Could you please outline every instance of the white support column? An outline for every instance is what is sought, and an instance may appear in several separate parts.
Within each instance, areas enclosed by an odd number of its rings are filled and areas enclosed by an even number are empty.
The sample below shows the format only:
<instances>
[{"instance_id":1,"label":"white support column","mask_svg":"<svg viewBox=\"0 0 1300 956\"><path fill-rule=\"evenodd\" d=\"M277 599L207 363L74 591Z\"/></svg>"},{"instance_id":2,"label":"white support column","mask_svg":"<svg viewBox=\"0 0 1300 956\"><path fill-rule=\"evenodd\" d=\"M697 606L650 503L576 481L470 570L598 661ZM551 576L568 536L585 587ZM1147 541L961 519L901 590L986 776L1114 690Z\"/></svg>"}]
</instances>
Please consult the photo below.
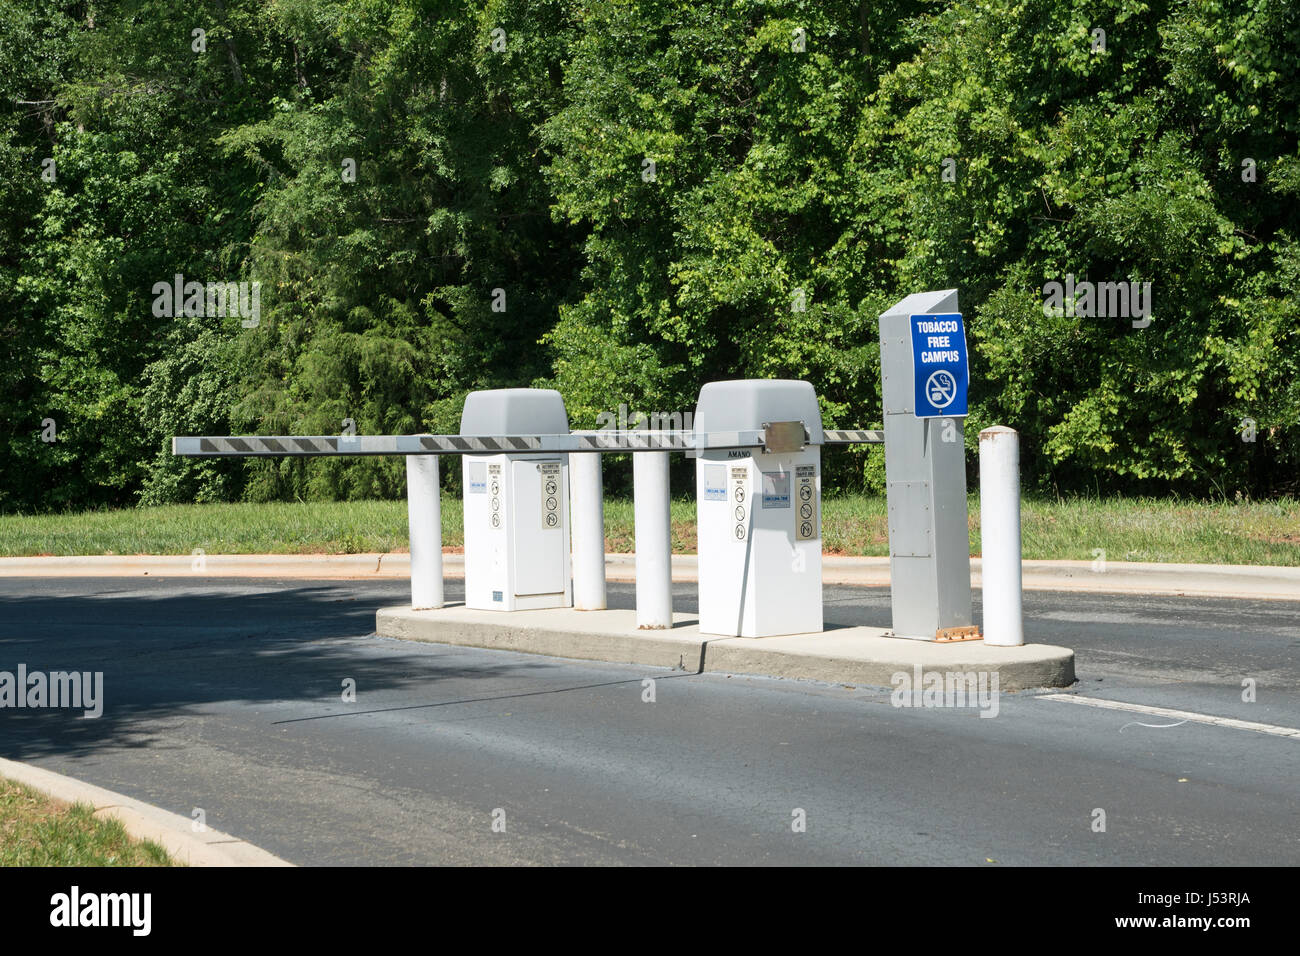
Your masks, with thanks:
<instances>
[{"instance_id":1,"label":"white support column","mask_svg":"<svg viewBox=\"0 0 1300 956\"><path fill-rule=\"evenodd\" d=\"M410 556L411 600L413 609L441 608L444 603L444 592L441 525L441 512L438 455L407 455L406 459Z\"/></svg>"},{"instance_id":2,"label":"white support column","mask_svg":"<svg viewBox=\"0 0 1300 956\"><path fill-rule=\"evenodd\" d=\"M669 490L669 455L662 452L637 452L632 455L634 476L634 515L636 586L636 621L639 629L659 629L672 627L670 495Z\"/></svg>"},{"instance_id":3,"label":"white support column","mask_svg":"<svg viewBox=\"0 0 1300 956\"><path fill-rule=\"evenodd\" d=\"M569 455L570 477L570 509L572 521L573 585L574 607L579 610L604 610L607 606L604 543L602 467L602 456L598 452Z\"/></svg>"},{"instance_id":4,"label":"white support column","mask_svg":"<svg viewBox=\"0 0 1300 956\"><path fill-rule=\"evenodd\" d=\"M997 646L1023 646L1022 583L1019 460L1018 432L1003 425L981 430L979 437L980 485L984 643Z\"/></svg>"}]
</instances>

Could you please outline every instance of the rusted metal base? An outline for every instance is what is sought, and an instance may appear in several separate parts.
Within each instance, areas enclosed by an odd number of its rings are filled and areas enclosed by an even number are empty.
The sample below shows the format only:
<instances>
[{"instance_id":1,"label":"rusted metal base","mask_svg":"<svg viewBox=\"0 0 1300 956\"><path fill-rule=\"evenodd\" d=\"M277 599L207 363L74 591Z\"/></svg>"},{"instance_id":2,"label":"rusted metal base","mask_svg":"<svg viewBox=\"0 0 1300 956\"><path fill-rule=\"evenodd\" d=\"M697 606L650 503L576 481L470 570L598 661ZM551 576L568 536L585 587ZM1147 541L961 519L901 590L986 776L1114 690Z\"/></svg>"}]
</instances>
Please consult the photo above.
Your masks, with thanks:
<instances>
[{"instance_id":1,"label":"rusted metal base","mask_svg":"<svg viewBox=\"0 0 1300 956\"><path fill-rule=\"evenodd\" d=\"M941 628L936 631L935 641L940 643L974 641L983 639L978 626L971 626Z\"/></svg>"}]
</instances>

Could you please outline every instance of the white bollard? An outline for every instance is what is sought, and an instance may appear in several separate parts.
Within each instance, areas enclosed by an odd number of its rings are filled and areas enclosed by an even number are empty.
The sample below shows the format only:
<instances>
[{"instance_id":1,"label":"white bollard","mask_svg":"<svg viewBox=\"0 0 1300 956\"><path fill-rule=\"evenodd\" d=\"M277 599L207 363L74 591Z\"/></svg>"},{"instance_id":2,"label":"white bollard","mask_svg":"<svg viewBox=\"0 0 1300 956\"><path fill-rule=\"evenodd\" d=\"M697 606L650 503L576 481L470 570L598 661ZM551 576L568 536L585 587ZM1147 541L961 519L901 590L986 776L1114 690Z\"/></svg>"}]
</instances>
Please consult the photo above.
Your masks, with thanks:
<instances>
[{"instance_id":1,"label":"white bollard","mask_svg":"<svg viewBox=\"0 0 1300 956\"><path fill-rule=\"evenodd\" d=\"M438 455L407 455L406 459L410 556L411 600L413 609L441 608L444 603L440 493Z\"/></svg>"},{"instance_id":2,"label":"white bollard","mask_svg":"<svg viewBox=\"0 0 1300 956\"><path fill-rule=\"evenodd\" d=\"M1019 459L1018 432L1003 426L995 426L979 432L980 492L980 517L982 548L982 590L984 643L996 646L1019 646L1024 644L1023 628Z\"/></svg>"},{"instance_id":3,"label":"white bollard","mask_svg":"<svg viewBox=\"0 0 1300 956\"><path fill-rule=\"evenodd\" d=\"M607 606L603 512L602 457L599 453L570 454L570 510L572 519L573 589L574 607L579 610L604 610Z\"/></svg>"},{"instance_id":4,"label":"white bollard","mask_svg":"<svg viewBox=\"0 0 1300 956\"><path fill-rule=\"evenodd\" d=\"M672 627L671 554L671 539L669 481L669 457L667 452L633 452L636 601L636 621L638 629L659 629Z\"/></svg>"}]
</instances>

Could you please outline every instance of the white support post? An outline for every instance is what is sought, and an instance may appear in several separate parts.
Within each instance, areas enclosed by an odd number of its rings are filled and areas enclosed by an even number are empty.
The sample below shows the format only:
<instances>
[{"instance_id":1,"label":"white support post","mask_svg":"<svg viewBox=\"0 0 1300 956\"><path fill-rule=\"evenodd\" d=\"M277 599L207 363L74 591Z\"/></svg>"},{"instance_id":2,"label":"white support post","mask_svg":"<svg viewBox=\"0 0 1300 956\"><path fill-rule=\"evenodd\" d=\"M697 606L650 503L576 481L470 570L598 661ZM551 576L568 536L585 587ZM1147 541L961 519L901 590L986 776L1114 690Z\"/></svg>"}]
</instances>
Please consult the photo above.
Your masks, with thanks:
<instances>
[{"instance_id":1,"label":"white support post","mask_svg":"<svg viewBox=\"0 0 1300 956\"><path fill-rule=\"evenodd\" d=\"M602 469L602 456L598 453L570 454L570 509L572 521L573 585L574 607L579 610L604 610L607 606L604 541Z\"/></svg>"},{"instance_id":2,"label":"white support post","mask_svg":"<svg viewBox=\"0 0 1300 956\"><path fill-rule=\"evenodd\" d=\"M672 627L671 542L669 480L669 455L661 452L639 452L632 455L634 476L634 514L636 589L636 621L638 629L659 629Z\"/></svg>"},{"instance_id":3,"label":"white support post","mask_svg":"<svg viewBox=\"0 0 1300 956\"><path fill-rule=\"evenodd\" d=\"M441 608L444 603L440 493L438 455L407 455L406 459L410 556L411 600L413 609Z\"/></svg>"},{"instance_id":4,"label":"white support post","mask_svg":"<svg viewBox=\"0 0 1300 956\"><path fill-rule=\"evenodd\" d=\"M1003 425L981 430L979 437L983 620L984 643L997 646L1019 646L1024 644L1023 628L1019 458L1018 432Z\"/></svg>"}]
</instances>

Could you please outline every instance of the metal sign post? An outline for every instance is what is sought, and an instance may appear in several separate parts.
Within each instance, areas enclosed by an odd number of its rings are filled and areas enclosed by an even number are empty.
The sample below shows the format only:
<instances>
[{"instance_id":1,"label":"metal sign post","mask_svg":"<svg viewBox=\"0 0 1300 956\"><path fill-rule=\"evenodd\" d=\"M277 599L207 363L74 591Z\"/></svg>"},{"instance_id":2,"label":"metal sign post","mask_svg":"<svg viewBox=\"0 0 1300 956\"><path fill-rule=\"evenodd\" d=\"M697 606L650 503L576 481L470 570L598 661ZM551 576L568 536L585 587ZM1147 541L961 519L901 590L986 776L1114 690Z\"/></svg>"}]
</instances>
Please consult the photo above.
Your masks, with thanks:
<instances>
[{"instance_id":1,"label":"metal sign post","mask_svg":"<svg viewBox=\"0 0 1300 956\"><path fill-rule=\"evenodd\" d=\"M977 638L979 630L972 623L970 559L962 417L965 413L965 341L960 329L957 290L943 290L909 295L880 316L880 336L893 631L896 636L929 641ZM960 351L960 361L947 354L923 358L921 352L946 353ZM927 331L926 320L941 324L946 331ZM932 347L928 336L947 338ZM956 332L946 324L957 314ZM913 336L922 337L914 356ZM923 369L926 381L917 382ZM919 417L928 414L947 417Z\"/></svg>"}]
</instances>

